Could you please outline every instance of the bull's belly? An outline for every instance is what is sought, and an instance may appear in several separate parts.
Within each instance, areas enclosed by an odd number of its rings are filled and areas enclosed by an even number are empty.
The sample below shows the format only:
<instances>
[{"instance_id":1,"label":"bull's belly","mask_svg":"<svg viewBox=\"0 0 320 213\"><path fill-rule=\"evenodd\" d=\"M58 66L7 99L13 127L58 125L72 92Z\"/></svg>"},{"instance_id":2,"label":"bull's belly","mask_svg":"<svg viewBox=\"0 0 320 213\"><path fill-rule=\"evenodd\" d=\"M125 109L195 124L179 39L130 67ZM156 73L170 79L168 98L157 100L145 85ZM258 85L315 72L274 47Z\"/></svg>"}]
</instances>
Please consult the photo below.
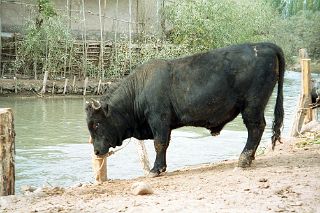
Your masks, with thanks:
<instances>
[{"instance_id":1,"label":"bull's belly","mask_svg":"<svg viewBox=\"0 0 320 213\"><path fill-rule=\"evenodd\" d=\"M192 109L186 110L180 115L180 122L179 122L181 126L188 126L203 127L208 129L221 128L227 123L234 119L239 113L240 111L236 106L228 107L221 107L217 108L207 107L200 107L200 106Z\"/></svg>"}]
</instances>

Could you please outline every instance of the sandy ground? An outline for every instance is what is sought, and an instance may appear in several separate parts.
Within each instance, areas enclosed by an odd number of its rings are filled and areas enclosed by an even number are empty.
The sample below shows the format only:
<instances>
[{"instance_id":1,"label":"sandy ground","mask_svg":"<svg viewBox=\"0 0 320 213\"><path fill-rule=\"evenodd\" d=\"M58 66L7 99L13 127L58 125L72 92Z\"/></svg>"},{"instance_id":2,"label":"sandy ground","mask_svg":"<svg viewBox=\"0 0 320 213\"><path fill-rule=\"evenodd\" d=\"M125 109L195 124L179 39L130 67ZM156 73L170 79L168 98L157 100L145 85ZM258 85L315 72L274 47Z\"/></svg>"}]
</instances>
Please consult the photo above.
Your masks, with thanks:
<instances>
[{"instance_id":1,"label":"sandy ground","mask_svg":"<svg viewBox=\"0 0 320 213\"><path fill-rule=\"evenodd\" d=\"M310 144L299 146L294 142L287 142L277 146L275 152L271 151L257 157L251 168L244 170L236 167L236 161L225 161L218 164L208 164L168 173L156 178L140 178L129 180L111 180L99 185L80 185L67 188L61 188L57 187L44 189L25 195L9 196L0 198L0 212L123 212L320 212L320 144ZM154 193L149 195L132 195L131 190L132 184L141 181L151 185Z\"/></svg>"}]
</instances>

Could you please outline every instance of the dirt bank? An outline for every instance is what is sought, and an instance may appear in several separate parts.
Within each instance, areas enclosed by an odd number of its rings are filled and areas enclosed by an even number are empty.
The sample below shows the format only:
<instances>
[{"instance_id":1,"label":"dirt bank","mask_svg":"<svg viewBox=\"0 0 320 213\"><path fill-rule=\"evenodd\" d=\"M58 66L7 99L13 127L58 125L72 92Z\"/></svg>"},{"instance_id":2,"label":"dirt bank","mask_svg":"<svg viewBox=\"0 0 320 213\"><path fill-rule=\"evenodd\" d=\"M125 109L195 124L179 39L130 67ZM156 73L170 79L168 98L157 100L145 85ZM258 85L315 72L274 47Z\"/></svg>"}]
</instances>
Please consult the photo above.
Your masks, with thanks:
<instances>
[{"instance_id":1,"label":"dirt bank","mask_svg":"<svg viewBox=\"0 0 320 213\"><path fill-rule=\"evenodd\" d=\"M65 94L64 91L65 83L65 79L48 80L46 86L46 90L45 94L40 94L43 87L43 80L20 79L20 77L16 80L12 78L8 78L6 79L0 79L0 96L44 96L67 95L83 95L85 86L84 80L78 80L74 81L69 79L68 80ZM120 80L115 79L111 80L105 80L101 82L99 87L99 79L89 79L86 89L86 95L95 95L102 94L107 91L110 85ZM99 94L98 91L98 86L99 88Z\"/></svg>"},{"instance_id":2,"label":"dirt bank","mask_svg":"<svg viewBox=\"0 0 320 213\"><path fill-rule=\"evenodd\" d=\"M292 142L286 142L277 146L275 151L257 157L250 169L243 170L236 168L236 161L226 161L218 164L206 165L168 173L158 178L140 178L129 180L111 180L100 185L82 185L66 188L57 188L46 189L26 195L0 197L0 211L5 212L125 212L320 212L320 144L298 146ZM138 180L150 184L154 191L152 195L136 196L131 194L130 189Z\"/></svg>"}]
</instances>

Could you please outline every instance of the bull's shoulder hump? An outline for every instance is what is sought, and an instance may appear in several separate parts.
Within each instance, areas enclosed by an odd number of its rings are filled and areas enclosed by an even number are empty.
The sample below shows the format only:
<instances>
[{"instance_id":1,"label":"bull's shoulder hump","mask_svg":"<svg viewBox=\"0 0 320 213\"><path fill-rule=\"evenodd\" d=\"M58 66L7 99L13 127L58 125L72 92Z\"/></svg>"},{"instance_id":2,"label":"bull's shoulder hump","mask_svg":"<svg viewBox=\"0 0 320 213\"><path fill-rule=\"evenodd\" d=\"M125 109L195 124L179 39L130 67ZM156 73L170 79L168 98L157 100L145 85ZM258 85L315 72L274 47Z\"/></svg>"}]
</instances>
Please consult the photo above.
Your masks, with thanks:
<instances>
[{"instance_id":1,"label":"bull's shoulder hump","mask_svg":"<svg viewBox=\"0 0 320 213\"><path fill-rule=\"evenodd\" d=\"M161 59L155 59L151 60L143 64L138 67L137 67L136 71L140 71L141 70L145 71L149 71L162 68L168 66L168 64L169 64L167 60Z\"/></svg>"}]
</instances>

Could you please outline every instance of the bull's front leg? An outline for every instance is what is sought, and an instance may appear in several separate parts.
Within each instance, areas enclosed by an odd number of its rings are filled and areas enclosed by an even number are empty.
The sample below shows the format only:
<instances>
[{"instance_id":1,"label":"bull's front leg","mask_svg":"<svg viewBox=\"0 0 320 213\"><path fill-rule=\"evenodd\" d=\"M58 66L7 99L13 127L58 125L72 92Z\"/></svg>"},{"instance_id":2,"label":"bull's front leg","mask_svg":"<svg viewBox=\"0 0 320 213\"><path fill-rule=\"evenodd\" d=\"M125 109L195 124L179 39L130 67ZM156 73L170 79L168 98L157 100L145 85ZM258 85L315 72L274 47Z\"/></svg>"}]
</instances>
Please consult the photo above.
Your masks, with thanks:
<instances>
[{"instance_id":1,"label":"bull's front leg","mask_svg":"<svg viewBox=\"0 0 320 213\"><path fill-rule=\"evenodd\" d=\"M150 172L149 177L155 177L161 175L159 174L166 171L167 164L166 163L166 151L168 147L168 142L164 142L159 140L160 139L155 139L154 141L154 145L156 153L156 158L154 163L154 167L152 168Z\"/></svg>"}]
</instances>

